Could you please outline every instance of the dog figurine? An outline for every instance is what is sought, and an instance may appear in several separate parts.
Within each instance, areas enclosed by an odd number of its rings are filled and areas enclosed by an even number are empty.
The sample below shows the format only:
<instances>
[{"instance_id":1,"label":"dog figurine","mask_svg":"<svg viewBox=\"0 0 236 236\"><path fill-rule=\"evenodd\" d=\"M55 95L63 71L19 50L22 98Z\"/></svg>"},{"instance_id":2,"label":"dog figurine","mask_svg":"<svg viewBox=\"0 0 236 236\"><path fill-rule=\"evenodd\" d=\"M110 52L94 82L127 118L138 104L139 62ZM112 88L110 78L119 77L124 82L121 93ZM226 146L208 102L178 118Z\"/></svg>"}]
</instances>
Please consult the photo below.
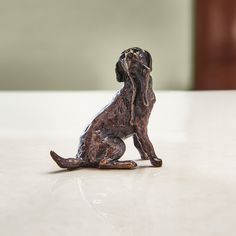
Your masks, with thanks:
<instances>
[{"instance_id":1,"label":"dog figurine","mask_svg":"<svg viewBox=\"0 0 236 236\"><path fill-rule=\"evenodd\" d=\"M152 144L149 139L147 131L147 127L150 114L156 99L152 87L152 78L150 74L152 67L152 59L150 54L146 51L136 47L123 51L116 65L116 78L118 82L124 82L124 86L118 93L110 105L106 106L104 110L96 116L92 122L86 129L80 139L80 143L76 158L64 158L51 151L50 154L54 161L62 168L66 168L70 170L82 167L90 167L106 169L132 169L137 166L136 162L130 160L122 161L119 160L125 152L126 147L123 140L133 135L133 141L143 160L149 159L153 166L158 167L162 167L162 160L157 157Z\"/></svg>"}]
</instances>

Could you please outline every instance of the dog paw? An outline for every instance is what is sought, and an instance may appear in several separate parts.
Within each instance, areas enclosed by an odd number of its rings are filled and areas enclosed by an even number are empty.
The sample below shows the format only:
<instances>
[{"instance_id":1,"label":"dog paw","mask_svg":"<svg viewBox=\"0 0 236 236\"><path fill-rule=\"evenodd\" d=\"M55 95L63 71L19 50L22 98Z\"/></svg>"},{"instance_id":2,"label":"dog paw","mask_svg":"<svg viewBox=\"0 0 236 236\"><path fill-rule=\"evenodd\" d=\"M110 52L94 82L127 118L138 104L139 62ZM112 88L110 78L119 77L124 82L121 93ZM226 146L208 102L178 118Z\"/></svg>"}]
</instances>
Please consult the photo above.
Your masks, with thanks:
<instances>
[{"instance_id":1,"label":"dog paw","mask_svg":"<svg viewBox=\"0 0 236 236\"><path fill-rule=\"evenodd\" d=\"M128 164L130 169L133 169L137 167L137 163L133 161L129 161L129 163Z\"/></svg>"},{"instance_id":2,"label":"dog paw","mask_svg":"<svg viewBox=\"0 0 236 236\"><path fill-rule=\"evenodd\" d=\"M150 157L151 164L156 167L161 167L162 165L162 159L161 159L157 157L152 157L151 159Z\"/></svg>"}]
</instances>

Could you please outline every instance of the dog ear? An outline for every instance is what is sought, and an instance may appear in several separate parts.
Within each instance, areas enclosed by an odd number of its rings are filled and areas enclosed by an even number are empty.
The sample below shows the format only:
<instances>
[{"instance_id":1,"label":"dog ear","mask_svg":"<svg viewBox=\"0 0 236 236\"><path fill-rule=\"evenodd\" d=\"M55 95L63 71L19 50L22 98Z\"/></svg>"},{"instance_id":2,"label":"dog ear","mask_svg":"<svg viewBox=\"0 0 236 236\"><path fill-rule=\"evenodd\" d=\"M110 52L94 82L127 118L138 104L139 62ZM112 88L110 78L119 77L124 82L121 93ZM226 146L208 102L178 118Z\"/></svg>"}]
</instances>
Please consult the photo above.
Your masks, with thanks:
<instances>
[{"instance_id":1,"label":"dog ear","mask_svg":"<svg viewBox=\"0 0 236 236\"><path fill-rule=\"evenodd\" d=\"M116 71L116 78L118 82L124 82L124 71L121 65L120 61L119 60L116 64L115 73Z\"/></svg>"},{"instance_id":2,"label":"dog ear","mask_svg":"<svg viewBox=\"0 0 236 236\"><path fill-rule=\"evenodd\" d=\"M147 65L152 71L152 58L149 52L145 51L147 56L146 59L147 57Z\"/></svg>"}]
</instances>

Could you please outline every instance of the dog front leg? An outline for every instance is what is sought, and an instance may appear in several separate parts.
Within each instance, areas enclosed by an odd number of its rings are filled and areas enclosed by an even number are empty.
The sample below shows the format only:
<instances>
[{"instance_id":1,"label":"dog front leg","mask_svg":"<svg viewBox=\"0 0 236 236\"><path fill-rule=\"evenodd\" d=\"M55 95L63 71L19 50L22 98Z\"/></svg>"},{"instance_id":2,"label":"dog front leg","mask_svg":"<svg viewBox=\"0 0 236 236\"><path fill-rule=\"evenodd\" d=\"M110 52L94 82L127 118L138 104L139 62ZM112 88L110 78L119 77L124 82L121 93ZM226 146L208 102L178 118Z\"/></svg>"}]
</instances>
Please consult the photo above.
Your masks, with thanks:
<instances>
[{"instance_id":1,"label":"dog front leg","mask_svg":"<svg viewBox=\"0 0 236 236\"><path fill-rule=\"evenodd\" d=\"M140 142L141 146L143 150L148 156L152 165L156 167L158 167L162 166L162 160L156 156L153 146L149 138L146 130L141 129L137 129L136 133L137 137Z\"/></svg>"},{"instance_id":2,"label":"dog front leg","mask_svg":"<svg viewBox=\"0 0 236 236\"><path fill-rule=\"evenodd\" d=\"M144 150L141 143L140 142L140 141L138 137L136 133L135 135L134 133L133 138L134 145L138 151L140 155L142 160L148 160L149 158L149 156L147 154Z\"/></svg>"}]
</instances>

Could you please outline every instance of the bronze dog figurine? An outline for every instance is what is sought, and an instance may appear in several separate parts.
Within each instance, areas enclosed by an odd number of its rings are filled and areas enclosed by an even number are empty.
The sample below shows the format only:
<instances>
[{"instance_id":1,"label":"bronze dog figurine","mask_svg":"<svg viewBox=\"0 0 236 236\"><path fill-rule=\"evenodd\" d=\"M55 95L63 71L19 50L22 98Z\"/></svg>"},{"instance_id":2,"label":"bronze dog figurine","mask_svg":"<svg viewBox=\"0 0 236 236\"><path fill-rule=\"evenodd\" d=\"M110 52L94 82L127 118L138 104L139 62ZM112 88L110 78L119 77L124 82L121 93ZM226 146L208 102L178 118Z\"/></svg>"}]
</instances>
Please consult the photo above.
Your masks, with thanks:
<instances>
[{"instance_id":1,"label":"bronze dog figurine","mask_svg":"<svg viewBox=\"0 0 236 236\"><path fill-rule=\"evenodd\" d=\"M147 132L147 125L151 111L156 100L152 87L152 78L150 74L152 67L152 62L151 55L146 51L136 47L125 50L121 55L116 65L116 77L118 82L124 82L124 87L118 93L110 105L107 106L92 122L86 129L84 134L81 137L77 155L76 158L63 158L52 151L50 153L55 162L62 168L66 168L70 170L82 167L92 167L99 168L132 169L137 166L136 162L130 160L124 161L119 161L126 149L123 139L133 136L134 145L138 150L142 159L150 159L152 165L159 168L162 164L162 160L157 157L152 144L149 139Z\"/></svg>"}]
</instances>

